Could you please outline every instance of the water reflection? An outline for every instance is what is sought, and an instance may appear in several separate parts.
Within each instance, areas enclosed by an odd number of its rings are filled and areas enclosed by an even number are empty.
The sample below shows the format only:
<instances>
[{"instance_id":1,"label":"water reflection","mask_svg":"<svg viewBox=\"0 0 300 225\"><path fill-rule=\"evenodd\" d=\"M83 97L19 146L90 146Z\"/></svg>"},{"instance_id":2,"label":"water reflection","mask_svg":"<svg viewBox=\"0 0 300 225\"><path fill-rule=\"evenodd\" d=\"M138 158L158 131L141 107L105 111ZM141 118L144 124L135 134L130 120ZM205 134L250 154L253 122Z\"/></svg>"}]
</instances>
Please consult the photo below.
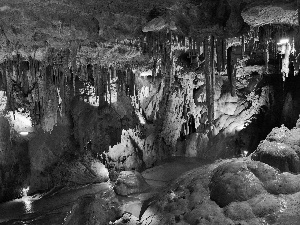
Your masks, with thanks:
<instances>
[{"instance_id":1,"label":"water reflection","mask_svg":"<svg viewBox=\"0 0 300 225\"><path fill-rule=\"evenodd\" d=\"M33 213L32 207L32 203L33 199L32 201L31 197L26 197L28 196L24 197L23 196L22 200L24 204L24 211L27 213Z\"/></svg>"},{"instance_id":2,"label":"water reflection","mask_svg":"<svg viewBox=\"0 0 300 225\"><path fill-rule=\"evenodd\" d=\"M24 210L26 213L30 213L34 212L32 210L32 205L33 199L27 195L29 190L29 186L24 188L21 191L22 196L21 201L23 202L24 206Z\"/></svg>"}]
</instances>

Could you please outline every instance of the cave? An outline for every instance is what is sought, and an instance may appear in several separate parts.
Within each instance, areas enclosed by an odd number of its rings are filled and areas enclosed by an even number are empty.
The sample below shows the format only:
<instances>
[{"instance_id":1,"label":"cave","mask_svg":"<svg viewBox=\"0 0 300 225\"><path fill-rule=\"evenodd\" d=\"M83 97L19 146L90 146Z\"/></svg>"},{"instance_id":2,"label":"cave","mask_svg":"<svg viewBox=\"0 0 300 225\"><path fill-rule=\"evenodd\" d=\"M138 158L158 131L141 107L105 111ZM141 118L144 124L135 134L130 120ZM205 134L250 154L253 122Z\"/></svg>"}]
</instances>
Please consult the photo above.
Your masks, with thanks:
<instances>
[{"instance_id":1,"label":"cave","mask_svg":"<svg viewBox=\"0 0 300 225\"><path fill-rule=\"evenodd\" d=\"M147 225L206 225L210 224L235 225L300 225L300 22L300 1L292 0L145 0L133 1L75 0L47 1L1 0L0 6L0 225L18 224L39 225L106 225L110 224Z\"/></svg>"}]
</instances>

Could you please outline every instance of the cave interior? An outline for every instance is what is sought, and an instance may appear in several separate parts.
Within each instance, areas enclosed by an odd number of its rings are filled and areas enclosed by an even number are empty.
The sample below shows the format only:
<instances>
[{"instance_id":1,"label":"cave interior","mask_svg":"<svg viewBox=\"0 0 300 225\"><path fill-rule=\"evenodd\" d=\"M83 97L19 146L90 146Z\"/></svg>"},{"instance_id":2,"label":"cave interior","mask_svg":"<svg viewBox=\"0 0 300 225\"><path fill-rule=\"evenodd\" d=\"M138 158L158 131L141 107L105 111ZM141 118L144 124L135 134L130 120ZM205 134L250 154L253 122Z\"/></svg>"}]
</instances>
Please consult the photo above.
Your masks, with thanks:
<instances>
[{"instance_id":1,"label":"cave interior","mask_svg":"<svg viewBox=\"0 0 300 225\"><path fill-rule=\"evenodd\" d=\"M296 225L300 223L300 29L300 0L135 0L87 0L46 0L1 0L0 9L0 224L92 224L139 224L148 225L179 224L184 225L213 224L236 225L283 224Z\"/></svg>"}]
</instances>

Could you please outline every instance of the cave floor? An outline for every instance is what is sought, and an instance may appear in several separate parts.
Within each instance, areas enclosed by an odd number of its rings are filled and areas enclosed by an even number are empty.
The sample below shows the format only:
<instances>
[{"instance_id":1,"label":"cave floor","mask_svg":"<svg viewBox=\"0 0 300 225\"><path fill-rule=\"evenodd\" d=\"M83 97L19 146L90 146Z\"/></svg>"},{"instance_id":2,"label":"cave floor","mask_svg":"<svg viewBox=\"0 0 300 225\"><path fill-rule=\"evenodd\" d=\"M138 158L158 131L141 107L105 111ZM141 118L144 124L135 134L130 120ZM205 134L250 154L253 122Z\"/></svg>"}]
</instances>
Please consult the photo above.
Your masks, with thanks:
<instances>
[{"instance_id":1,"label":"cave floor","mask_svg":"<svg viewBox=\"0 0 300 225\"><path fill-rule=\"evenodd\" d=\"M43 195L30 196L0 204L0 224L65 224L61 222L66 220L70 213L80 198L106 192L112 189L112 184L108 182L107 183L93 184L87 185L77 188L64 188L52 191ZM143 171L142 174L146 181L150 184L151 188L148 192L144 193L134 194L126 197L118 196L118 199L121 204L121 213L128 212L138 217L142 206L143 202L162 190L172 181L184 173L190 170L209 163L211 162L200 160L195 158L173 157L162 162L157 166Z\"/></svg>"}]
</instances>

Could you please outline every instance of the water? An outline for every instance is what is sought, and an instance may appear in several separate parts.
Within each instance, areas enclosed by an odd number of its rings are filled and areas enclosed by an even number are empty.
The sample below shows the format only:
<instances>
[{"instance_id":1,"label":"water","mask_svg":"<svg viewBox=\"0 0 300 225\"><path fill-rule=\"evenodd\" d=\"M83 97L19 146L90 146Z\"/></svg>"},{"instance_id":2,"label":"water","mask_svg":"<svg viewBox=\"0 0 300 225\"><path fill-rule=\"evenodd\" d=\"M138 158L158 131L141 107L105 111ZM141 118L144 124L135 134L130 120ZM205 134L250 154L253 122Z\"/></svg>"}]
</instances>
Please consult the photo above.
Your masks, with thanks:
<instances>
[{"instance_id":1,"label":"water","mask_svg":"<svg viewBox=\"0 0 300 225\"><path fill-rule=\"evenodd\" d=\"M112 185L109 183L102 183L98 184L92 184L76 188L64 188L53 191L48 193L44 195L28 196L1 204L0 205L0 225L9 224L43 224L47 225L54 224L65 224L66 221L69 215L72 213L73 207L80 198L106 192L112 191Z\"/></svg>"},{"instance_id":2,"label":"water","mask_svg":"<svg viewBox=\"0 0 300 225\"><path fill-rule=\"evenodd\" d=\"M49 225L70 224L69 221L72 216L77 213L76 208L80 199L87 198L85 199L100 193L113 192L113 184L109 182L104 183L91 184L75 188L57 188L45 194L30 196L26 196L28 190L24 188L23 198L0 204L0 225ZM201 161L198 159L179 157L175 157L161 163L161 164L153 168L146 170L142 174L146 180L152 187L151 192L136 194L126 197L117 196L120 206L121 213L128 212L137 217L139 216L142 205L144 201L159 192L168 185L167 184L185 172L199 166L207 164L207 161ZM79 213L84 213L80 211Z\"/></svg>"}]
</instances>

